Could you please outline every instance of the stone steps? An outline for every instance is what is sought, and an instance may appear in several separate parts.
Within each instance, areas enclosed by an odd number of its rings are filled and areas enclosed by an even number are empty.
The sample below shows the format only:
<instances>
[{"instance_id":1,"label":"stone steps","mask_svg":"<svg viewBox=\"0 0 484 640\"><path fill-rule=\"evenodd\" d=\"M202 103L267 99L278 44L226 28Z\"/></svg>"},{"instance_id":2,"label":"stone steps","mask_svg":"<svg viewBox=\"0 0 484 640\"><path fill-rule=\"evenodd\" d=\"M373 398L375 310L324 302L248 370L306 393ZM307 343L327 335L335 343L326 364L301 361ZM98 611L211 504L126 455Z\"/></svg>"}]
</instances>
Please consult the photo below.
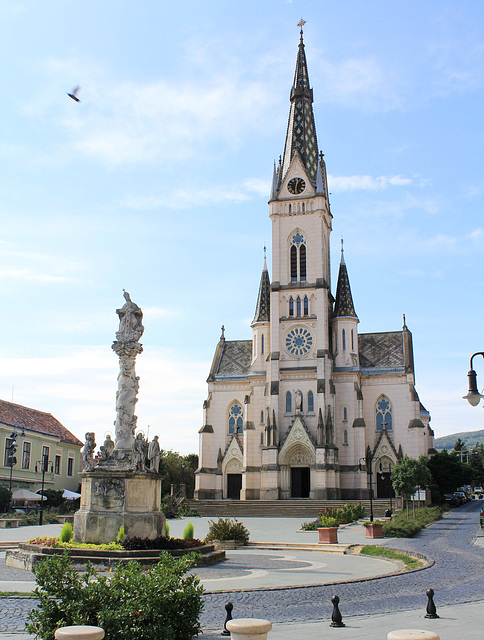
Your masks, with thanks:
<instances>
[{"instance_id":1,"label":"stone steps","mask_svg":"<svg viewBox=\"0 0 484 640\"><path fill-rule=\"evenodd\" d=\"M325 500L295 499L289 500L258 501L254 500L247 501L227 500L190 500L186 501L190 507L196 510L200 516L209 517L291 517L316 519L318 512L329 507L341 507L346 504L363 504L368 516L370 512L370 500L364 500L341 500L335 501ZM383 517L385 511L390 505L389 500L383 499L374 499L373 504L374 518Z\"/></svg>"}]
</instances>

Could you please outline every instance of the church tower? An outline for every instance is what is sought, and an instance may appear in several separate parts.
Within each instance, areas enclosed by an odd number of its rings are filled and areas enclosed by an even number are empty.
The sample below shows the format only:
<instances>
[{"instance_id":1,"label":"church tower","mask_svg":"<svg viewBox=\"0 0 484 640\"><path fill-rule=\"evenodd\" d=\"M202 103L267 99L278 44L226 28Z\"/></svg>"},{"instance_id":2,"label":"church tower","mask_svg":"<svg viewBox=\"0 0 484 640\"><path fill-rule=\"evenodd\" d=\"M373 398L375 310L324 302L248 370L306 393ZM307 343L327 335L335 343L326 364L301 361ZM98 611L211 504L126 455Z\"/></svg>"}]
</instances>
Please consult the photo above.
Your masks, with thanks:
<instances>
[{"instance_id":1,"label":"church tower","mask_svg":"<svg viewBox=\"0 0 484 640\"><path fill-rule=\"evenodd\" d=\"M269 207L272 224L272 255L270 383L271 405L271 419L278 429L273 444L278 445L295 424L295 414L312 445L304 458L307 463L317 455L316 447L326 445L333 435L327 432L326 425L334 422L334 390L330 349L330 323L332 311L332 301L330 291L330 238L332 217L329 203L325 164L323 154L319 152L313 110L313 91L310 85L301 23L301 30L294 79L290 94L290 110L283 157L274 171ZM301 471L301 479L287 477L282 490L284 497L289 497L290 487L301 482L301 497L310 497L305 485L311 487L311 497L317 497L314 468L308 478L303 476L309 472ZM275 454L265 451L265 468L274 470ZM268 498L275 496L271 481L266 492ZM288 452L287 466L293 466ZM326 464L326 456L322 454L321 464ZM299 473L290 471L293 477Z\"/></svg>"}]
</instances>

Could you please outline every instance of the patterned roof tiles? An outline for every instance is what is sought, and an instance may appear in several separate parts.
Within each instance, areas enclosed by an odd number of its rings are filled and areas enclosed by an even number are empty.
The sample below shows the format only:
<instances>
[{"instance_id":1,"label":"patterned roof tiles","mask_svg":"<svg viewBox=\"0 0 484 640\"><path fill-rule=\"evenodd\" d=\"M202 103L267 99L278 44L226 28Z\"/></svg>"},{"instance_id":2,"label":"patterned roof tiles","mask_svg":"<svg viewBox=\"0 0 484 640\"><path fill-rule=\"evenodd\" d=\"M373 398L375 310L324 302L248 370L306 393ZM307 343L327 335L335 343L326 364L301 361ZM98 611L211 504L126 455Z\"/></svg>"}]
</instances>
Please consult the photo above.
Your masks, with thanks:
<instances>
[{"instance_id":1,"label":"patterned roof tiles","mask_svg":"<svg viewBox=\"0 0 484 640\"><path fill-rule=\"evenodd\" d=\"M374 368L378 369L385 368L400 369L404 370L405 366L402 331L390 332L359 334L358 338L359 342L359 356L361 368Z\"/></svg>"},{"instance_id":2,"label":"patterned roof tiles","mask_svg":"<svg viewBox=\"0 0 484 640\"><path fill-rule=\"evenodd\" d=\"M55 418L51 414L2 400L0 400L0 423L19 429L24 426L25 430L47 435L57 437L63 442L69 443L78 446L83 446L83 443L66 428Z\"/></svg>"},{"instance_id":3,"label":"patterned roof tiles","mask_svg":"<svg viewBox=\"0 0 484 640\"><path fill-rule=\"evenodd\" d=\"M233 376L247 376L250 367L252 356L252 340L240 340L238 341L226 341L223 347L223 351L220 360L216 373L216 377Z\"/></svg>"}]
</instances>

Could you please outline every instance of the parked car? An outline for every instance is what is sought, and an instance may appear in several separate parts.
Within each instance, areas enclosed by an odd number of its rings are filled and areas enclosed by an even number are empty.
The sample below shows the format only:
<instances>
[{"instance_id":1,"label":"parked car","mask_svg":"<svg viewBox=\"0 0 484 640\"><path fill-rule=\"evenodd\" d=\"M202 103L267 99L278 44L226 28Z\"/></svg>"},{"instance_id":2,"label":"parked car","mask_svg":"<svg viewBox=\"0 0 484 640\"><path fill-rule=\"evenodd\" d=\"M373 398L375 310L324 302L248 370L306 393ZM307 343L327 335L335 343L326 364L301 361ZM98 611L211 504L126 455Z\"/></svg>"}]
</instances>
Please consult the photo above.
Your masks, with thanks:
<instances>
[{"instance_id":1,"label":"parked car","mask_svg":"<svg viewBox=\"0 0 484 640\"><path fill-rule=\"evenodd\" d=\"M456 491L454 494L458 499L460 502L460 504L464 504L468 502L470 500L464 491Z\"/></svg>"},{"instance_id":2,"label":"parked car","mask_svg":"<svg viewBox=\"0 0 484 640\"><path fill-rule=\"evenodd\" d=\"M453 493L447 493L443 495L443 501L451 506L455 507L460 506L460 501L458 497Z\"/></svg>"}]
</instances>

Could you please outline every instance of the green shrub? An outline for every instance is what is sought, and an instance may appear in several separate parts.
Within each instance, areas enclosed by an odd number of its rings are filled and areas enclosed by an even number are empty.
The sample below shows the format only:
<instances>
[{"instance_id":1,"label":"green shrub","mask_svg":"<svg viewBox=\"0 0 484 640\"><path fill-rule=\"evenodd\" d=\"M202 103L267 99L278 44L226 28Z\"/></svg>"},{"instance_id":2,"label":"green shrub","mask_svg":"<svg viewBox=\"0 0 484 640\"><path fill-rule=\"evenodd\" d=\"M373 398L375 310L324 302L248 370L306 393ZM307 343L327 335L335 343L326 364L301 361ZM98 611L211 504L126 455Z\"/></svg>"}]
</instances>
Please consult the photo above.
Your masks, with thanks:
<instances>
[{"instance_id":1,"label":"green shrub","mask_svg":"<svg viewBox=\"0 0 484 640\"><path fill-rule=\"evenodd\" d=\"M61 530L60 537L60 541L63 543L68 543L72 540L73 534L73 527L71 523L69 522L65 522Z\"/></svg>"},{"instance_id":2,"label":"green shrub","mask_svg":"<svg viewBox=\"0 0 484 640\"><path fill-rule=\"evenodd\" d=\"M384 521L376 519L372 521L367 521L362 523L364 527L368 527L372 525L383 525L385 521Z\"/></svg>"},{"instance_id":3,"label":"green shrub","mask_svg":"<svg viewBox=\"0 0 484 640\"><path fill-rule=\"evenodd\" d=\"M10 490L3 486L0 486L0 511L7 511L10 505L12 493Z\"/></svg>"},{"instance_id":4,"label":"green shrub","mask_svg":"<svg viewBox=\"0 0 484 640\"><path fill-rule=\"evenodd\" d=\"M106 640L187 640L201 631L199 619L203 606L202 596L203 590L198 578L192 575L184 575L194 565L196 554L176 558L161 552L159 564L146 568L134 561L117 565L109 578L98 573L92 564L88 564L85 573L78 573L72 566L67 552L60 556L53 556L39 563L34 569L37 585L34 594L38 600L38 607L30 611L26 630L45 639L53 638L56 628L74 625L92 625L104 628Z\"/></svg>"},{"instance_id":5,"label":"green shrub","mask_svg":"<svg viewBox=\"0 0 484 640\"><path fill-rule=\"evenodd\" d=\"M168 538L170 537L170 529L169 524L166 520L165 523L165 537Z\"/></svg>"},{"instance_id":6,"label":"green shrub","mask_svg":"<svg viewBox=\"0 0 484 640\"><path fill-rule=\"evenodd\" d=\"M236 519L226 518L219 518L217 522L209 521L209 530L205 539L206 541L217 540L222 541L233 540L245 544L248 542L250 534L247 528L240 522Z\"/></svg>"},{"instance_id":7,"label":"green shrub","mask_svg":"<svg viewBox=\"0 0 484 640\"><path fill-rule=\"evenodd\" d=\"M339 525L339 521L334 517L324 514L326 513L321 513L319 517L320 527L324 528L325 527L338 527Z\"/></svg>"},{"instance_id":8,"label":"green shrub","mask_svg":"<svg viewBox=\"0 0 484 640\"><path fill-rule=\"evenodd\" d=\"M192 522L189 522L185 528L183 532L183 539L192 539L194 536L194 526Z\"/></svg>"},{"instance_id":9,"label":"green shrub","mask_svg":"<svg viewBox=\"0 0 484 640\"><path fill-rule=\"evenodd\" d=\"M411 512L407 518L406 512L401 512L394 516L383 524L383 535L386 537L412 537L424 527L442 517L442 509L439 507L424 507L417 510L414 518Z\"/></svg>"},{"instance_id":10,"label":"green shrub","mask_svg":"<svg viewBox=\"0 0 484 640\"><path fill-rule=\"evenodd\" d=\"M319 518L318 520L302 523L300 529L304 531L316 531L318 527L319 527L321 526Z\"/></svg>"},{"instance_id":11,"label":"green shrub","mask_svg":"<svg viewBox=\"0 0 484 640\"><path fill-rule=\"evenodd\" d=\"M116 542L121 543L123 542L125 538L125 534L124 525L121 525L118 531L117 538Z\"/></svg>"}]
</instances>

